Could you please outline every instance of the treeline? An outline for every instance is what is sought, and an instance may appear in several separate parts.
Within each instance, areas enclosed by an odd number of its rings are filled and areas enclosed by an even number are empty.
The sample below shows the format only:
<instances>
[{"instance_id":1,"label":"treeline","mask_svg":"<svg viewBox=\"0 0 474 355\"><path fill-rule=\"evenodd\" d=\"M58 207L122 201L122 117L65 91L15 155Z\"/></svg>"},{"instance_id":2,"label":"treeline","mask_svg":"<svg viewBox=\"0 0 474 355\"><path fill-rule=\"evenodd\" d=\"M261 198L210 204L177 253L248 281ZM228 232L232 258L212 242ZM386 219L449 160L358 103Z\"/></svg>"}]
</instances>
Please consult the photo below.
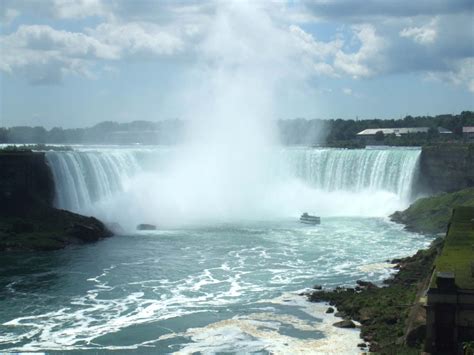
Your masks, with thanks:
<instances>
[{"instance_id":1,"label":"treeline","mask_svg":"<svg viewBox=\"0 0 474 355\"><path fill-rule=\"evenodd\" d=\"M436 127L442 127L454 132L449 139L453 140L462 139L462 126L474 126L474 111L464 111L456 115L420 116L416 117L408 116L401 119L386 119L353 120L333 119L329 120L315 119L303 119L279 120L277 124L282 144L291 145L307 145L326 144L330 146L358 146L357 133L368 128L431 127L430 134L415 134L402 137L384 137L385 144L396 145L423 145L427 140L432 141L444 139L436 133ZM0 128L0 143L73 144L129 144L133 143L154 144L174 144L182 140L185 122L180 120L168 120L159 122L137 121L129 123L119 123L110 121L102 122L90 128L65 129L58 127L47 130L42 127L28 127L24 126L7 128Z\"/></svg>"},{"instance_id":2,"label":"treeline","mask_svg":"<svg viewBox=\"0 0 474 355\"><path fill-rule=\"evenodd\" d=\"M84 128L65 129L57 127L47 130L43 127L34 127L20 126L8 128L0 128L0 143L22 143L45 144L124 144L137 143L154 144L158 143L165 144L172 144L176 143L180 140L183 129L183 121L175 120L167 120L158 122L140 121L136 121L129 123L120 123L109 121L102 122L92 127Z\"/></svg>"}]
</instances>

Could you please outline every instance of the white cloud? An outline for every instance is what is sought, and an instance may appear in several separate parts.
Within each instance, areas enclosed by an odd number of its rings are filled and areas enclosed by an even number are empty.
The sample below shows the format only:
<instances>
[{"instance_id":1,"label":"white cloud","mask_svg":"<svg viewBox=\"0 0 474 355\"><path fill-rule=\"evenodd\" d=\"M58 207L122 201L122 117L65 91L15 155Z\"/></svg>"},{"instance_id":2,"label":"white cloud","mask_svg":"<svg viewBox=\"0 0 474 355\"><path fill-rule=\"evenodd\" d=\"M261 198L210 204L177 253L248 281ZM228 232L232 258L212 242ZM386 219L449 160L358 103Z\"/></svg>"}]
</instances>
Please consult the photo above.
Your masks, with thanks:
<instances>
[{"instance_id":1,"label":"white cloud","mask_svg":"<svg viewBox=\"0 0 474 355\"><path fill-rule=\"evenodd\" d=\"M350 88L343 88L342 91L345 95L351 96L353 93L352 89Z\"/></svg>"},{"instance_id":2,"label":"white cloud","mask_svg":"<svg viewBox=\"0 0 474 355\"><path fill-rule=\"evenodd\" d=\"M348 42L340 38L326 42L317 41L313 36L297 26L291 26L290 29L300 50L305 54L306 60L310 62L315 74L333 76L349 75L354 78L371 76L377 72L382 52L385 47L383 39L377 35L374 27L367 24L350 27L359 46L358 51L350 52L344 49Z\"/></svg>"},{"instance_id":3,"label":"white cloud","mask_svg":"<svg viewBox=\"0 0 474 355\"><path fill-rule=\"evenodd\" d=\"M413 40L417 43L424 45L427 45L432 43L436 40L437 36L437 26L438 20L435 18L425 25L420 27L410 27L402 29L399 33L401 37L411 38Z\"/></svg>"},{"instance_id":4,"label":"white cloud","mask_svg":"<svg viewBox=\"0 0 474 355\"><path fill-rule=\"evenodd\" d=\"M103 16L107 14L106 8L105 7L101 0L54 0L52 4L53 11L56 17L61 18L68 19L79 18L83 18L91 16Z\"/></svg>"},{"instance_id":5,"label":"white cloud","mask_svg":"<svg viewBox=\"0 0 474 355\"><path fill-rule=\"evenodd\" d=\"M99 61L116 61L126 56L147 55L172 55L182 49L184 43L178 37L161 30L158 26L151 24L131 24L122 25L103 24L84 33L58 30L46 25L24 25L19 27L16 32L0 37L0 46L2 53L0 60L0 70L10 73L18 71L27 76L29 81L35 83L59 83L64 74L74 74L89 77L94 77L93 68Z\"/></svg>"},{"instance_id":6,"label":"white cloud","mask_svg":"<svg viewBox=\"0 0 474 355\"><path fill-rule=\"evenodd\" d=\"M161 27L157 25L148 23L130 23L122 25L104 23L92 30L87 31L90 35L105 44L132 55L139 54L168 55L172 55L182 50L185 45L179 36L166 31Z\"/></svg>"},{"instance_id":7,"label":"white cloud","mask_svg":"<svg viewBox=\"0 0 474 355\"><path fill-rule=\"evenodd\" d=\"M353 77L356 78L372 76L380 70L377 65L381 56L381 53L385 46L384 40L379 36L377 34L374 26L367 24L362 25L358 25L351 27L355 34L355 38L360 42L360 47L355 53L346 53L341 50L336 55L334 65L336 68Z\"/></svg>"},{"instance_id":8,"label":"white cloud","mask_svg":"<svg viewBox=\"0 0 474 355\"><path fill-rule=\"evenodd\" d=\"M438 80L454 84L454 85L463 86L467 88L470 92L474 93L474 57L471 57L456 61L448 71L438 72L428 72L429 77Z\"/></svg>"},{"instance_id":9,"label":"white cloud","mask_svg":"<svg viewBox=\"0 0 474 355\"><path fill-rule=\"evenodd\" d=\"M5 25L9 25L15 18L19 16L20 12L17 10L13 8L8 8L5 6L0 6L0 22Z\"/></svg>"}]
</instances>

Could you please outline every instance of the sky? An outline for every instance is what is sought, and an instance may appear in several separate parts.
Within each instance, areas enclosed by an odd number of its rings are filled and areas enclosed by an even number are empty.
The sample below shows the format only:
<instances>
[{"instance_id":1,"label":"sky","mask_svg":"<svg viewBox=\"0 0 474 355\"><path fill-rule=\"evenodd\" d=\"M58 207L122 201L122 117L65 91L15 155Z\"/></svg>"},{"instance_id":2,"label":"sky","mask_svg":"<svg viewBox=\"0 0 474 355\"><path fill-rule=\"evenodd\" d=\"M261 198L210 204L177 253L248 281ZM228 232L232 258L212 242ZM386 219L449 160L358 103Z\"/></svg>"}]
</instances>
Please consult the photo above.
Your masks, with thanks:
<instances>
[{"instance_id":1,"label":"sky","mask_svg":"<svg viewBox=\"0 0 474 355\"><path fill-rule=\"evenodd\" d=\"M246 62L247 69L266 70L264 78L270 78L275 95L272 113L275 119L308 118L398 118L407 115L433 115L474 110L474 0L370 0L256 1L250 2L208 1L95 0L0 0L0 126L86 127L107 120L122 122L138 120L192 119L192 101L188 97L194 82L205 81L209 69L225 59L227 71ZM231 28L233 36L224 40L233 43L212 42L223 28ZM265 55L262 61L256 52L261 48ZM227 22L217 26L215 22L223 18ZM224 10L228 16L218 16Z\"/></svg>"}]
</instances>

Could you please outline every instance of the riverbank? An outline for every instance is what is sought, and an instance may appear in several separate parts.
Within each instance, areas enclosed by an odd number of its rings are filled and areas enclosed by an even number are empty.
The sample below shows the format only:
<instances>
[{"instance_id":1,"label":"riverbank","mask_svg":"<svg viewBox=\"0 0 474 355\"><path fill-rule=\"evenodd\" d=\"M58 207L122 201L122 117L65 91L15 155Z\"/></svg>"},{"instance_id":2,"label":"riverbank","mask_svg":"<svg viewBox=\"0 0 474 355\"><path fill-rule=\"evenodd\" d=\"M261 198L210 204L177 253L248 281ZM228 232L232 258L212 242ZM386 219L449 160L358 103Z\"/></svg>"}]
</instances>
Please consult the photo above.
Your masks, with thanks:
<instances>
[{"instance_id":1,"label":"riverbank","mask_svg":"<svg viewBox=\"0 0 474 355\"><path fill-rule=\"evenodd\" d=\"M391 220L398 223L404 224L406 229L412 231L424 234L445 234L449 221L451 217L453 208L459 206L474 206L474 188L469 188L451 193L444 193L437 195L420 199L413 203L410 207L403 211L398 211L390 216Z\"/></svg>"},{"instance_id":2,"label":"riverbank","mask_svg":"<svg viewBox=\"0 0 474 355\"><path fill-rule=\"evenodd\" d=\"M443 244L442 240L436 239L428 250L419 250L414 256L392 261L399 271L394 277L385 281L386 287L381 287L369 282L360 281L352 288L337 288L331 291L324 290L314 291L307 296L311 302L327 302L338 309L337 315L348 321L355 320L361 324L361 339L368 344L371 352L418 354L422 348L425 334L425 315L423 307L416 301L427 286L431 275L433 263Z\"/></svg>"}]
</instances>

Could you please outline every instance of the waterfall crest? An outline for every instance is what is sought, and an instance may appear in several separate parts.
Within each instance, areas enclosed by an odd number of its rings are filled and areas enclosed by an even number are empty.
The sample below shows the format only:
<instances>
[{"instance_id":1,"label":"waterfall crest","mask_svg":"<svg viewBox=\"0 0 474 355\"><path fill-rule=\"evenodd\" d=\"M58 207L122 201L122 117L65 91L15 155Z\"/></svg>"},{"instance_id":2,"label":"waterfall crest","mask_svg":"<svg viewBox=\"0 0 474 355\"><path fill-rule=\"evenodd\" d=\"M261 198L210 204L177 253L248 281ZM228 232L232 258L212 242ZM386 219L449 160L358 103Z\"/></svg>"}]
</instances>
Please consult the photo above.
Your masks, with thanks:
<instances>
[{"instance_id":1,"label":"waterfall crest","mask_svg":"<svg viewBox=\"0 0 474 355\"><path fill-rule=\"evenodd\" d=\"M239 177L226 182L224 195L212 181L203 181L215 177L206 173L206 167L193 167L184 174L173 175L170 162L177 164L174 153L180 148L168 148L157 147L150 149L106 149L48 152L46 156L53 173L56 189L56 207L82 213L92 214L106 218L115 213L122 215L124 209L134 208L138 224L144 216L151 220L156 213L160 221L173 217L195 215L203 220L220 212L223 219L241 214L242 218L257 216L287 215L304 210L313 210L324 215L371 215L372 211L383 210L379 215L402 208L410 202L413 183L416 177L420 150L399 148L354 150L318 148L283 148L271 151L271 158L262 163L267 173L264 180L242 185ZM347 207L347 199L351 200L352 209ZM391 202L385 204L378 196Z\"/></svg>"}]
</instances>

